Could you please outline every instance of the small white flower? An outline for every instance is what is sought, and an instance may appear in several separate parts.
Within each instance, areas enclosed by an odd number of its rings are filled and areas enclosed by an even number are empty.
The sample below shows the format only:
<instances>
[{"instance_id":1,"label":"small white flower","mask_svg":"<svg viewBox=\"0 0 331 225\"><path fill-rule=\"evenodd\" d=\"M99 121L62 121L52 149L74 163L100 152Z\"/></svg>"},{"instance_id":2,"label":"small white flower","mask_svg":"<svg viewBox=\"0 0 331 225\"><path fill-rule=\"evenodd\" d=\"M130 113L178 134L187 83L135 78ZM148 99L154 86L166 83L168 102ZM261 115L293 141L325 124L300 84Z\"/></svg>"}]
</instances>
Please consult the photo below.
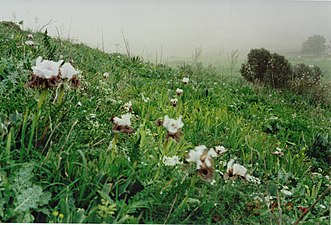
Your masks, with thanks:
<instances>
[{"instance_id":1,"label":"small white flower","mask_svg":"<svg viewBox=\"0 0 331 225\"><path fill-rule=\"evenodd\" d=\"M266 205L267 203L268 209L273 201L271 200L273 200L277 197L274 196L268 195L264 197L265 201Z\"/></svg>"},{"instance_id":2,"label":"small white flower","mask_svg":"<svg viewBox=\"0 0 331 225\"><path fill-rule=\"evenodd\" d=\"M81 107L83 105L81 104L83 103L79 102L78 101L77 106Z\"/></svg>"},{"instance_id":3,"label":"small white flower","mask_svg":"<svg viewBox=\"0 0 331 225\"><path fill-rule=\"evenodd\" d=\"M58 76L59 72L60 65L62 64L63 60L56 62L48 60L42 60L42 58L40 55L36 60L36 66L31 67L35 75L41 78L49 79L49 78Z\"/></svg>"},{"instance_id":4,"label":"small white flower","mask_svg":"<svg viewBox=\"0 0 331 225\"><path fill-rule=\"evenodd\" d=\"M25 42L26 45L34 47L32 46L35 46L35 43L33 41L29 40Z\"/></svg>"},{"instance_id":5,"label":"small white flower","mask_svg":"<svg viewBox=\"0 0 331 225\"><path fill-rule=\"evenodd\" d=\"M204 166L210 167L212 166L211 159L213 157L217 157L217 153L215 152L213 148L211 148L206 154L207 148L205 145L201 145L196 147L195 148L194 150L190 150L188 159L185 159L189 162L195 162L197 165L197 169L201 169L201 167L204 163L206 165ZM205 153L205 157L201 157L204 155Z\"/></svg>"},{"instance_id":6,"label":"small white flower","mask_svg":"<svg viewBox=\"0 0 331 225\"><path fill-rule=\"evenodd\" d=\"M276 146L276 151L270 153L277 156L284 156L284 153L281 148L277 147Z\"/></svg>"},{"instance_id":7,"label":"small white flower","mask_svg":"<svg viewBox=\"0 0 331 225\"><path fill-rule=\"evenodd\" d=\"M234 164L234 159L232 159L228 162L227 167L227 173L233 176L238 175L244 177L246 176L247 169L243 166L239 164L235 163Z\"/></svg>"},{"instance_id":8,"label":"small white flower","mask_svg":"<svg viewBox=\"0 0 331 225\"><path fill-rule=\"evenodd\" d=\"M75 69L70 63L66 62L60 69L61 73L61 77L64 79L68 79L69 80L73 78L73 76L77 75L81 72L80 71Z\"/></svg>"},{"instance_id":9,"label":"small white flower","mask_svg":"<svg viewBox=\"0 0 331 225\"><path fill-rule=\"evenodd\" d=\"M178 99L176 98L172 99L170 99L171 104L174 106L176 106L178 102Z\"/></svg>"},{"instance_id":10,"label":"small white flower","mask_svg":"<svg viewBox=\"0 0 331 225\"><path fill-rule=\"evenodd\" d=\"M189 80L189 78L188 77L184 77L182 80L182 81L184 84L188 84Z\"/></svg>"},{"instance_id":11,"label":"small white flower","mask_svg":"<svg viewBox=\"0 0 331 225\"><path fill-rule=\"evenodd\" d=\"M283 189L279 192L281 192L285 195L287 196L291 196L294 194L292 192L285 189Z\"/></svg>"},{"instance_id":12,"label":"small white flower","mask_svg":"<svg viewBox=\"0 0 331 225\"><path fill-rule=\"evenodd\" d=\"M200 169L202 164L203 164L200 158L201 158L202 155L207 148L205 145L201 145L196 147L195 148L194 150L190 150L189 155L189 156L186 160L186 161L191 162L195 162L197 165L197 169Z\"/></svg>"},{"instance_id":13,"label":"small white flower","mask_svg":"<svg viewBox=\"0 0 331 225\"><path fill-rule=\"evenodd\" d=\"M103 76L105 79L109 77L109 73L107 72L106 71L103 75Z\"/></svg>"},{"instance_id":14,"label":"small white flower","mask_svg":"<svg viewBox=\"0 0 331 225\"><path fill-rule=\"evenodd\" d=\"M216 180L214 179L209 183L212 185L216 184ZM216 206L216 203L215 204Z\"/></svg>"},{"instance_id":15,"label":"small white flower","mask_svg":"<svg viewBox=\"0 0 331 225\"><path fill-rule=\"evenodd\" d=\"M131 116L131 114L129 113L127 114L121 115L121 118L117 117L114 117L113 120L114 123L121 126L131 126L131 120L130 122Z\"/></svg>"},{"instance_id":16,"label":"small white flower","mask_svg":"<svg viewBox=\"0 0 331 225\"><path fill-rule=\"evenodd\" d=\"M261 183L260 179L248 174L246 176L246 180L249 182L259 184Z\"/></svg>"},{"instance_id":17,"label":"small white flower","mask_svg":"<svg viewBox=\"0 0 331 225\"><path fill-rule=\"evenodd\" d=\"M123 105L123 109L128 112L132 112L132 102L130 101L128 102Z\"/></svg>"},{"instance_id":18,"label":"small white flower","mask_svg":"<svg viewBox=\"0 0 331 225\"><path fill-rule=\"evenodd\" d=\"M183 93L183 89L177 88L176 90L176 94L179 96Z\"/></svg>"},{"instance_id":19,"label":"small white flower","mask_svg":"<svg viewBox=\"0 0 331 225\"><path fill-rule=\"evenodd\" d=\"M215 150L218 155L221 155L227 151L224 146L217 146L216 145Z\"/></svg>"},{"instance_id":20,"label":"small white flower","mask_svg":"<svg viewBox=\"0 0 331 225\"><path fill-rule=\"evenodd\" d=\"M32 34L28 34L27 37L27 38L32 39L33 39L33 35Z\"/></svg>"},{"instance_id":21,"label":"small white flower","mask_svg":"<svg viewBox=\"0 0 331 225\"><path fill-rule=\"evenodd\" d=\"M312 172L311 174L312 176L321 178L322 176L322 174L317 172Z\"/></svg>"},{"instance_id":22,"label":"small white flower","mask_svg":"<svg viewBox=\"0 0 331 225\"><path fill-rule=\"evenodd\" d=\"M184 123L182 121L182 116L178 116L180 117L176 120L168 117L168 115L167 114L164 118L163 127L165 127L170 134L174 134L178 132L178 130L184 126Z\"/></svg>"},{"instance_id":23,"label":"small white flower","mask_svg":"<svg viewBox=\"0 0 331 225\"><path fill-rule=\"evenodd\" d=\"M182 164L181 163L178 156L174 156L170 157L165 156L164 155L163 160L164 165L169 166L174 166L178 164Z\"/></svg>"}]
</instances>

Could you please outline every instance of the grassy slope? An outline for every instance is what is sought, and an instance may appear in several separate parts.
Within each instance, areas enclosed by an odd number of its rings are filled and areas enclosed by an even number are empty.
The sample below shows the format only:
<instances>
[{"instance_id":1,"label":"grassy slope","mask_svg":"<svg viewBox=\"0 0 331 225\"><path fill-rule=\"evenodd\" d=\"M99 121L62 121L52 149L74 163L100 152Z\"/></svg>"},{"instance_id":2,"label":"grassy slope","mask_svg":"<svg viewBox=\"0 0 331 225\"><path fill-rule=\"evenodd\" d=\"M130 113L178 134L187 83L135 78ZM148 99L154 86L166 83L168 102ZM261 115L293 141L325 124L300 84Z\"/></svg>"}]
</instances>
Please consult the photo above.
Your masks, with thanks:
<instances>
[{"instance_id":1,"label":"grassy slope","mask_svg":"<svg viewBox=\"0 0 331 225\"><path fill-rule=\"evenodd\" d=\"M212 68L206 69L195 65L174 69L159 65L148 64L139 59L116 54L106 54L86 46L53 39L46 41L43 34L35 34L36 48L25 46L27 32L16 31L0 24L0 126L0 166L0 221L78 222L185 223L261 223L276 222L280 214L284 223L295 220L301 213L298 206L309 207L326 188L329 182L325 176L327 166L306 156L315 149L314 143L318 134L330 136L330 108L311 104L305 98L288 93L281 93L248 85L244 82L234 83L229 81L223 73L219 74ZM65 61L72 61L75 67L82 71L80 89L73 89L69 85L44 91L25 87L25 83L30 79L31 67L39 55L56 61L62 56ZM223 144L229 151L214 161L216 184L212 185L200 180L195 173L195 167L165 166L162 162L162 156L178 155L182 161L187 151L201 144L211 147ZM132 122L136 133L129 135L112 133L111 117L123 114L122 104L132 100L135 117ZM249 173L261 179L261 184L252 184L239 179L232 181L223 181L224 163L233 157L248 169ZM166 132L164 128L155 126L155 121L165 115L175 118L183 114L184 135L178 143L165 141ZM305 219L314 222L327 222L328 210L321 207L330 205L329 195ZM268 195L279 196L282 212L273 203L269 208L263 198ZM179 104L174 108L170 103L177 87L184 89L184 95L179 98ZM286 156L280 157L271 154L277 147L283 149ZM294 195L288 197L279 192L286 185ZM180 80L189 74L191 80L188 85L183 85ZM103 79L103 72L111 72L109 78ZM318 171L323 175L311 175L311 170ZM23 199L28 199L29 206L25 206ZM146 103L142 96L150 99Z\"/></svg>"}]
</instances>

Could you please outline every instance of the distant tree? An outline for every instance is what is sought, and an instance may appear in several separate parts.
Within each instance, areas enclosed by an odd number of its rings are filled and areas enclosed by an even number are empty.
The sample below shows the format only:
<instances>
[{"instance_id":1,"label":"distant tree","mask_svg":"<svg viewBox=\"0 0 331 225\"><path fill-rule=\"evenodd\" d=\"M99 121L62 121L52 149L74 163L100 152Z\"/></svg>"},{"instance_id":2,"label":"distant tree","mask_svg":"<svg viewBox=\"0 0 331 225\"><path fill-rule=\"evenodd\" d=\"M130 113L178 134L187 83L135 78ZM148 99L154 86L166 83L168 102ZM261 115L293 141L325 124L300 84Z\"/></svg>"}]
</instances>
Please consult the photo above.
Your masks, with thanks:
<instances>
[{"instance_id":1,"label":"distant tree","mask_svg":"<svg viewBox=\"0 0 331 225\"><path fill-rule=\"evenodd\" d=\"M302 53L308 54L312 54L319 55L323 53L326 49L326 39L321 35L314 35L314 36L307 37L309 38L302 44Z\"/></svg>"}]
</instances>

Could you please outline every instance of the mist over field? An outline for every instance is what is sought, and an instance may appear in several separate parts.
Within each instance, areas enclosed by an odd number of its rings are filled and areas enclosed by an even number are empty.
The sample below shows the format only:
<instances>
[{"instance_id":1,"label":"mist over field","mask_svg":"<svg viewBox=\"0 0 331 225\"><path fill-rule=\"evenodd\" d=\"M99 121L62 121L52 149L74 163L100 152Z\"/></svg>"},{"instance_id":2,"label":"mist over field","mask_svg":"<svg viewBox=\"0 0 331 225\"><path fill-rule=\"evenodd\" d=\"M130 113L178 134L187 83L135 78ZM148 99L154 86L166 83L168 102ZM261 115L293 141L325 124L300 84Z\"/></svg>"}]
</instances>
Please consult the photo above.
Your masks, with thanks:
<instances>
[{"instance_id":1,"label":"mist over field","mask_svg":"<svg viewBox=\"0 0 331 225\"><path fill-rule=\"evenodd\" d=\"M41 1L33 0L28 1L20 0L2 0L0 10L0 20L24 21L23 28L35 31L47 24L48 32L53 36L59 36L63 38L69 38L109 52L126 52L122 33L129 43L131 53L149 59L155 59L156 53L160 59L162 53L163 61L185 58L190 58L193 50L197 48L203 49L203 55L212 54L216 55L239 49L241 54L245 54L249 49L264 47L272 51L283 52L299 51L303 42L310 36L315 34L324 35L329 45L331 37L331 2L327 1L261 1L257 0L241 1L191 1L185 0L177 1L173 0L165 1L140 0L136 1L130 0L98 0L94 1L74 0Z\"/></svg>"}]
</instances>

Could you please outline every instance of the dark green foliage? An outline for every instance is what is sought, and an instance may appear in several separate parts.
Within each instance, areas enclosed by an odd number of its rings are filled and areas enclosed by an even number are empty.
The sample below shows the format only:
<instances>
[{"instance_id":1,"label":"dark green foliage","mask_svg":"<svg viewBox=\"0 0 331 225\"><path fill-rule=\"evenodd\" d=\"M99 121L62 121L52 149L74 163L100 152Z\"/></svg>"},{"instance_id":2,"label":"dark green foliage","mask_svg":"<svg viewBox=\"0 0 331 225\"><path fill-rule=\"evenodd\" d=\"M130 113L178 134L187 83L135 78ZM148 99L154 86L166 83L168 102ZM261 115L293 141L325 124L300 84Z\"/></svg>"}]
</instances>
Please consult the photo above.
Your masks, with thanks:
<instances>
[{"instance_id":1,"label":"dark green foliage","mask_svg":"<svg viewBox=\"0 0 331 225\"><path fill-rule=\"evenodd\" d=\"M293 72L292 71L291 65L287 59L283 56L280 55L276 53L275 53L271 55L271 58L268 64L266 73L264 77L264 83L275 88L284 88L288 87L290 80L291 82Z\"/></svg>"},{"instance_id":2,"label":"dark green foliage","mask_svg":"<svg viewBox=\"0 0 331 225\"><path fill-rule=\"evenodd\" d=\"M48 34L47 29L46 29L43 35L43 44L45 48L46 51L45 52L46 59L53 59L55 55L56 49L56 45L52 43L51 37Z\"/></svg>"},{"instance_id":3,"label":"dark green foliage","mask_svg":"<svg viewBox=\"0 0 331 225\"><path fill-rule=\"evenodd\" d=\"M266 85L270 86L274 88L283 88L287 87L292 77L292 72L291 65L285 57L280 55L276 53L271 54L268 50L262 48L260 49L252 49L248 55L247 63L243 64L240 71L242 75L247 81L252 82L262 83Z\"/></svg>"},{"instance_id":4,"label":"dark green foliage","mask_svg":"<svg viewBox=\"0 0 331 225\"><path fill-rule=\"evenodd\" d=\"M315 158L317 162L314 166L316 170L319 167L323 167L321 168L326 169L330 168L331 164L331 136L328 134L317 134L314 142L308 149L307 155Z\"/></svg>"},{"instance_id":5,"label":"dark green foliage","mask_svg":"<svg viewBox=\"0 0 331 225\"><path fill-rule=\"evenodd\" d=\"M308 65L303 64L299 64L294 67L294 78L291 83L291 89L298 93L302 93L307 92L307 89L311 89L313 87L320 85L320 81L322 76L322 72L320 68L318 66L312 65L306 66Z\"/></svg>"},{"instance_id":6,"label":"dark green foliage","mask_svg":"<svg viewBox=\"0 0 331 225\"><path fill-rule=\"evenodd\" d=\"M21 29L18 24L15 23L11 21L1 21L0 24L2 24L2 25L14 30L19 31L21 31ZM20 23L22 23L21 21Z\"/></svg>"},{"instance_id":7,"label":"dark green foliage","mask_svg":"<svg viewBox=\"0 0 331 225\"><path fill-rule=\"evenodd\" d=\"M247 63L243 64L240 71L242 75L247 81L252 82L260 82L264 80L264 77L266 72L268 68L268 63L271 59L271 55L269 51L263 48L259 49L253 49L249 52L248 57Z\"/></svg>"},{"instance_id":8,"label":"dark green foliage","mask_svg":"<svg viewBox=\"0 0 331 225\"><path fill-rule=\"evenodd\" d=\"M309 38L302 44L302 53L306 54L310 54L319 55L323 53L326 49L326 44L325 46L326 40L323 35L314 35L314 36L307 37Z\"/></svg>"}]
</instances>

